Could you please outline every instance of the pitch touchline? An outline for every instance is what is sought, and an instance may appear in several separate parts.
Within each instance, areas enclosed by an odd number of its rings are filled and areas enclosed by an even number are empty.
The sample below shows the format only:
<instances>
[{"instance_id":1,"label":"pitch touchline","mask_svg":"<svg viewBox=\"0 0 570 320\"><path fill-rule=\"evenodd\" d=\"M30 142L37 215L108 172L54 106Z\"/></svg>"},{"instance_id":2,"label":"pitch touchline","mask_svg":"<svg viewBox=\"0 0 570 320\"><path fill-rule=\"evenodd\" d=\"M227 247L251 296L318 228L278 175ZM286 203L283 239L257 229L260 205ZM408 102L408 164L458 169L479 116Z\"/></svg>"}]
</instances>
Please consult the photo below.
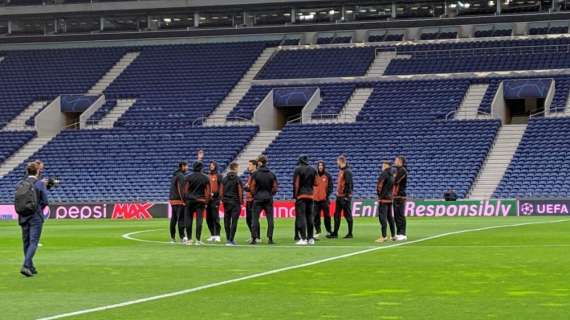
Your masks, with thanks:
<instances>
[{"instance_id":1,"label":"pitch touchline","mask_svg":"<svg viewBox=\"0 0 570 320\"><path fill-rule=\"evenodd\" d=\"M309 246L287 245L275 245L271 246L257 245L235 245L231 247L226 246L223 244L215 244L205 243L201 246L216 247L223 248L227 248L231 249L232 247L257 248L298 248L302 249L307 248L374 248L378 246L365 246L335 245ZM164 229L148 229L150 230L145 230L127 233L120 236L125 239L139 242L150 243L166 244L171 245L183 245L180 243L176 243L174 244L168 241L151 240L141 239L133 237L133 235L157 231L161 231Z\"/></svg>"},{"instance_id":2,"label":"pitch touchline","mask_svg":"<svg viewBox=\"0 0 570 320\"><path fill-rule=\"evenodd\" d=\"M110 305L92 308L40 318L37 320L51 320L64 318L102 311L124 307L187 294L221 286L275 274L296 269L307 267L327 262L334 261L359 255L391 248L404 246L431 240L459 234L504 228L540 224L550 224L570 221L567 219L541 222L532 222L497 226L493 226L461 230L444 233L406 242L401 242L386 246L376 247L322 259L301 264L285 267L232 279L213 283L178 291L124 302Z\"/></svg>"}]
</instances>

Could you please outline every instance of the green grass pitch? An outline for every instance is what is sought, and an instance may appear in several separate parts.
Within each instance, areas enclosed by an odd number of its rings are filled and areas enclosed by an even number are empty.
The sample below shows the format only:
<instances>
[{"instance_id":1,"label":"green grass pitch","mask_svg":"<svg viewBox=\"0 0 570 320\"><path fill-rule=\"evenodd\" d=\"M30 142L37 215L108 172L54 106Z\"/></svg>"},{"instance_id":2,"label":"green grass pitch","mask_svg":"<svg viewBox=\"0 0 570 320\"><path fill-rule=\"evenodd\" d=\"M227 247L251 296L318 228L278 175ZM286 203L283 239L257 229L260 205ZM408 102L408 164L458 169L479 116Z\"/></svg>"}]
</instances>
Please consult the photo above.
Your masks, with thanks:
<instances>
[{"instance_id":1,"label":"green grass pitch","mask_svg":"<svg viewBox=\"0 0 570 320\"><path fill-rule=\"evenodd\" d=\"M409 242L395 247L393 242L380 245L374 244L379 232L377 219L358 217L355 221L355 240L321 240L315 247L292 247L293 220L276 220L276 246L261 245L256 247L186 246L163 243L168 240L168 222L164 219L145 221L47 221L41 243L35 262L40 274L27 280L18 274L22 258L19 228L14 221L0 222L0 319L35 319L142 299L307 263L379 247L383 248L320 263L274 273L151 301L68 317L74 319L404 319L570 319L570 220L556 217L511 217L507 218L417 218L408 220ZM248 238L244 219L240 219L237 241L242 245ZM157 242L143 242L125 239L122 235L134 232L133 238ZM266 226L262 219L262 233ZM342 231L347 227L343 220Z\"/></svg>"}]
</instances>

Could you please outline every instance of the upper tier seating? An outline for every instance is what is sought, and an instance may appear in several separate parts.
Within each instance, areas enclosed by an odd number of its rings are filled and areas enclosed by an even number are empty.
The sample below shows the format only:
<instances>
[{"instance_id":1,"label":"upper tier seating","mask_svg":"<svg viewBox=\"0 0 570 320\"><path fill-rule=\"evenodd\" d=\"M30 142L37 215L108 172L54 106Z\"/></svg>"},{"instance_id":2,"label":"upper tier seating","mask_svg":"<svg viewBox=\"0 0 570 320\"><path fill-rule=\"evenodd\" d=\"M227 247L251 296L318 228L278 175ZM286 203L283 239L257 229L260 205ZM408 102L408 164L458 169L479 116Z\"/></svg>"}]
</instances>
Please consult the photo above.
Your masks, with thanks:
<instances>
[{"instance_id":1,"label":"upper tier seating","mask_svg":"<svg viewBox=\"0 0 570 320\"><path fill-rule=\"evenodd\" d=\"M325 160L336 181L336 157L340 154L347 155L354 174L354 198L367 197L375 197L375 185L381 161L386 159L391 160L398 154L407 155L410 174L408 190L409 195L418 198L440 198L445 191L452 186L461 198L467 194L493 142L497 130L500 125L499 121L410 121L403 123L387 121L348 124L288 125L266 151L269 161L269 166L276 174L281 185L278 197L282 199L290 199L292 195L291 188L291 176L296 164L298 155L305 154L309 156L313 165L320 159Z\"/></svg>"},{"instance_id":2,"label":"upper tier seating","mask_svg":"<svg viewBox=\"0 0 570 320\"><path fill-rule=\"evenodd\" d=\"M494 194L495 197L510 198L555 198L568 197L570 188L570 164L567 159L570 152L570 118L559 118L553 119L543 118L541 119L532 119L529 124L518 148L500 184Z\"/></svg>"},{"instance_id":3,"label":"upper tier seating","mask_svg":"<svg viewBox=\"0 0 570 320\"><path fill-rule=\"evenodd\" d=\"M0 128L18 115L32 102L42 100L49 101L61 94L84 94L126 53L126 48L89 48L87 49L60 49L40 50L10 51L0 52L0 56L6 57L0 64Z\"/></svg>"},{"instance_id":4,"label":"upper tier seating","mask_svg":"<svg viewBox=\"0 0 570 320\"><path fill-rule=\"evenodd\" d=\"M340 77L347 76L362 76L366 73L370 65L374 60L375 54L374 48L370 47L361 47L359 48L336 48L314 49L284 50L280 50L264 67L256 77L258 79L282 79L305 78Z\"/></svg>"},{"instance_id":5,"label":"upper tier seating","mask_svg":"<svg viewBox=\"0 0 570 320\"><path fill-rule=\"evenodd\" d=\"M342 109L352 94L356 86L355 84L346 84L338 83L336 84L322 84L314 85L320 87L322 101L312 114L314 115L325 114L330 115L339 113ZM255 110L261 102L273 88L286 87L296 87L294 86L252 86L229 115L229 117L239 117L248 119L252 119ZM305 86L310 87L313 85L302 85Z\"/></svg>"},{"instance_id":6,"label":"upper tier seating","mask_svg":"<svg viewBox=\"0 0 570 320\"><path fill-rule=\"evenodd\" d=\"M140 126L165 124L182 125L190 125L196 118L208 116L240 80L262 52L270 44L264 42L174 45L141 47L139 56L104 92L114 100L124 97L137 98L137 102L121 117L120 125ZM102 111L92 116L91 121L96 121L104 116L106 111L111 110L115 104L111 100Z\"/></svg>"},{"instance_id":7,"label":"upper tier seating","mask_svg":"<svg viewBox=\"0 0 570 320\"><path fill-rule=\"evenodd\" d=\"M568 50L570 38L553 39L503 40L496 41L494 40L471 42L424 44L398 46L398 54L412 55L409 59L393 59L384 73L388 75L419 74L466 72L520 70L555 69L570 68L570 54Z\"/></svg>"},{"instance_id":8,"label":"upper tier seating","mask_svg":"<svg viewBox=\"0 0 570 320\"><path fill-rule=\"evenodd\" d=\"M401 34L382 34L380 35L371 35L368 37L368 41L371 42L383 42L398 41L402 41L405 35Z\"/></svg>"},{"instance_id":9,"label":"upper tier seating","mask_svg":"<svg viewBox=\"0 0 570 320\"><path fill-rule=\"evenodd\" d=\"M174 126L161 129L114 129L71 131L64 131L35 154L31 159L41 159L47 164L45 176L58 176L62 182L60 186L50 192L52 202L84 201L131 201L142 200L166 201L168 197L170 178L179 162L193 156L198 149L204 149L206 157L205 161L216 160L222 170L228 165L257 132L258 127L229 127L189 128L179 129ZM13 199L13 187L24 175L25 162L0 181L0 203L10 203Z\"/></svg>"},{"instance_id":10,"label":"upper tier seating","mask_svg":"<svg viewBox=\"0 0 570 320\"><path fill-rule=\"evenodd\" d=\"M469 80L452 80L438 81L435 80L431 81L409 81L377 82L374 86L374 90L358 116L357 120L372 121L391 119L395 121L407 119L425 119L429 120L440 119L444 119L449 112L454 111L458 108L469 86Z\"/></svg>"}]
</instances>

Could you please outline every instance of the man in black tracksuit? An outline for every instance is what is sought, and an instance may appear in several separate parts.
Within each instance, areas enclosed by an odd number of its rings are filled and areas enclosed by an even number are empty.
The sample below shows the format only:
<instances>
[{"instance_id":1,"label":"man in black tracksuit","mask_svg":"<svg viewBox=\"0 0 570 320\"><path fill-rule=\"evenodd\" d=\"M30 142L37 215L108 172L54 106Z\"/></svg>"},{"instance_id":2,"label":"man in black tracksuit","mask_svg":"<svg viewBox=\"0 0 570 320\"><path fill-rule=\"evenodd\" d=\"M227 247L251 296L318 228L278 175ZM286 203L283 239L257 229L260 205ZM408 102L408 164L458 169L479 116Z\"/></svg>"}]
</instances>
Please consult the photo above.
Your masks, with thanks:
<instances>
[{"instance_id":1,"label":"man in black tracksuit","mask_svg":"<svg viewBox=\"0 0 570 320\"><path fill-rule=\"evenodd\" d=\"M337 183L336 206L334 216L334 232L326 238L338 238L338 232L340 227L341 217L341 213L343 213L348 225L348 234L343 238L348 239L353 238L353 224L351 203L353 188L353 177L345 156L342 155L337 158L337 163L339 167L339 171L337 179Z\"/></svg>"},{"instance_id":2,"label":"man in black tracksuit","mask_svg":"<svg viewBox=\"0 0 570 320\"><path fill-rule=\"evenodd\" d=\"M218 173L218 165L215 161L211 161L209 165L209 172L208 176L210 182L211 198L206 207L206 220L208 228L210 232L211 236L208 240L209 241L221 242L220 235L221 229L219 213L220 197L219 191L221 186L222 180L223 179L222 175Z\"/></svg>"},{"instance_id":3,"label":"man in black tracksuit","mask_svg":"<svg viewBox=\"0 0 570 320\"><path fill-rule=\"evenodd\" d=\"M298 164L294 172L293 179L293 196L295 200L296 219L295 223L297 231L299 229L300 236L299 245L314 244L314 232L313 201L314 186L316 185L316 170L309 166L308 157L305 155L299 157Z\"/></svg>"},{"instance_id":4,"label":"man in black tracksuit","mask_svg":"<svg viewBox=\"0 0 570 320\"><path fill-rule=\"evenodd\" d=\"M253 195L250 187L252 184L252 177L253 173L257 170L257 160L248 160L248 170L249 176L247 182L245 186L246 196L246 223L251 234L252 234L253 206Z\"/></svg>"},{"instance_id":5,"label":"man in black tracksuit","mask_svg":"<svg viewBox=\"0 0 570 320\"><path fill-rule=\"evenodd\" d=\"M333 190L333 185L332 176L328 172L324 161L319 161L317 165L317 185L315 186L313 199L314 201L314 223L316 231L315 240L321 232L321 212L323 213L325 229L329 236L332 232L331 228L330 205L329 200Z\"/></svg>"},{"instance_id":6,"label":"man in black tracksuit","mask_svg":"<svg viewBox=\"0 0 570 320\"><path fill-rule=\"evenodd\" d=\"M229 172L223 180L221 185L220 196L223 202L224 208L224 226L226 235L227 245L236 245L235 240L235 236L242 205L243 203L243 184L238 175L239 169L239 165L235 162L230 164L229 168Z\"/></svg>"},{"instance_id":7,"label":"man in black tracksuit","mask_svg":"<svg viewBox=\"0 0 570 320\"><path fill-rule=\"evenodd\" d=\"M257 244L260 240L260 215L262 211L265 211L268 224L267 236L269 244L274 244L273 237L274 224L273 207L273 197L278 190L278 185L276 176L267 168L267 158L261 155L258 159L258 168L252 176L250 186L249 186L254 198L253 202L252 235L250 244Z\"/></svg>"},{"instance_id":8,"label":"man in black tracksuit","mask_svg":"<svg viewBox=\"0 0 570 320\"><path fill-rule=\"evenodd\" d=\"M193 163L192 169L193 173L185 177L184 191L186 203L186 207L184 220L185 222L186 234L189 239L187 244L192 244L192 228L194 213L196 216L196 245L202 244L201 240L202 224L205 205L210 199L211 193L209 179L206 175L202 173L203 165L201 161L197 161Z\"/></svg>"},{"instance_id":9,"label":"man in black tracksuit","mask_svg":"<svg viewBox=\"0 0 570 320\"><path fill-rule=\"evenodd\" d=\"M408 172L406 166L406 158L403 156L397 156L395 160L394 164L396 168L396 172L394 178L393 193L394 216L396 225L397 233L396 239L399 241L407 240L406 231L405 203L406 201L406 192Z\"/></svg>"},{"instance_id":10,"label":"man in black tracksuit","mask_svg":"<svg viewBox=\"0 0 570 320\"><path fill-rule=\"evenodd\" d=\"M381 243L387 241L387 226L389 225L392 240L396 240L396 236L393 213L392 212L392 200L393 178L390 162L384 161L382 166L382 170L377 181L377 192L379 205L378 210L378 214L381 226L381 237L375 242Z\"/></svg>"},{"instance_id":11,"label":"man in black tracksuit","mask_svg":"<svg viewBox=\"0 0 570 320\"><path fill-rule=\"evenodd\" d=\"M170 230L171 242L175 242L176 228L177 223L178 225L179 235L181 240L183 240L185 236L184 231L184 214L185 204L183 196L183 191L185 175L188 169L188 164L185 162L180 162L178 168L178 170L174 172L171 182L169 200L169 202L172 208L172 213L170 223Z\"/></svg>"}]
</instances>

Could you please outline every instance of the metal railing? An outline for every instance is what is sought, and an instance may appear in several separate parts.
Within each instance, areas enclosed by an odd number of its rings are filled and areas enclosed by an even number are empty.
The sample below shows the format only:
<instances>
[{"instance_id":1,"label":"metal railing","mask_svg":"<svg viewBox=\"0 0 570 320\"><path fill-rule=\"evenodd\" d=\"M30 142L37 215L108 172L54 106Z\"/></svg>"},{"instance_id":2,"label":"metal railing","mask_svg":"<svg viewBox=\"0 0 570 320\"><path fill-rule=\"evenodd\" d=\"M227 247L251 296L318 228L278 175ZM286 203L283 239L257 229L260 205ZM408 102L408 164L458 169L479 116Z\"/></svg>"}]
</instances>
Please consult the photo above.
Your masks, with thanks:
<instances>
[{"instance_id":1,"label":"metal railing","mask_svg":"<svg viewBox=\"0 0 570 320\"><path fill-rule=\"evenodd\" d=\"M351 121L356 118L357 114L350 112L340 112L342 113L334 114L327 113L313 114L311 117L312 120L321 121L331 120L336 121Z\"/></svg>"},{"instance_id":2,"label":"metal railing","mask_svg":"<svg viewBox=\"0 0 570 320\"><path fill-rule=\"evenodd\" d=\"M230 116L226 117L214 116L206 117L208 116L204 116L202 117L196 118L192 123L192 127L197 127L202 126L207 122L208 122L212 125L224 125L228 123L229 122L244 122L244 124L248 124L252 122L252 119L248 119L243 117L237 116Z\"/></svg>"}]
</instances>

